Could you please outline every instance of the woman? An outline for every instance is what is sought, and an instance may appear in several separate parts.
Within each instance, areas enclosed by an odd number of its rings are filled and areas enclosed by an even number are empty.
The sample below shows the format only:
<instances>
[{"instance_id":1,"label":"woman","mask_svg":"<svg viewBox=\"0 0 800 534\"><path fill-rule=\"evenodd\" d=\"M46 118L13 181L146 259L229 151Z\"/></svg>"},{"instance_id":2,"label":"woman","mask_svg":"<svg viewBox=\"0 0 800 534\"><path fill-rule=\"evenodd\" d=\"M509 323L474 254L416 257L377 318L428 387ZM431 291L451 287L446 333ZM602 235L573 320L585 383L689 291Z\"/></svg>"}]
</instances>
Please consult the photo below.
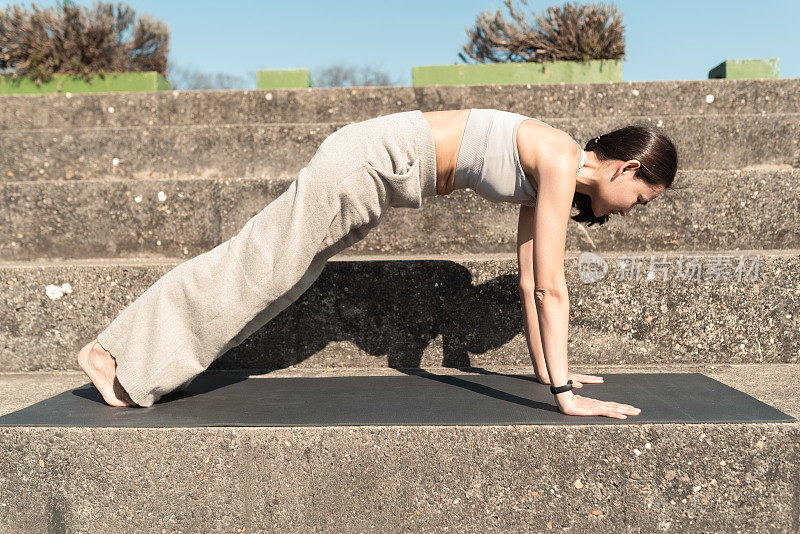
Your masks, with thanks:
<instances>
[{"instance_id":1,"label":"woman","mask_svg":"<svg viewBox=\"0 0 800 534\"><path fill-rule=\"evenodd\" d=\"M78 362L110 406L150 406L166 393L185 387L223 353L242 342L295 300L318 278L329 258L367 235L381 220L388 207L420 208L424 197L450 194L453 190L469 188L491 201L520 203L518 253L525 331L538 380L550 384L562 413L574 415L600 415L621 418L640 412L630 405L595 400L574 394L570 388L603 381L600 377L567 372L568 299L564 271L565 233L572 205L579 207L575 221L602 224L611 212L626 215L635 204L646 204L671 185L677 167L674 145L654 128L633 125L592 140L584 151L568 134L536 119L490 108L423 112L418 110L396 113L346 125L327 137L287 190L247 222L235 237L173 268L124 309L98 337L80 350Z\"/></svg>"}]
</instances>

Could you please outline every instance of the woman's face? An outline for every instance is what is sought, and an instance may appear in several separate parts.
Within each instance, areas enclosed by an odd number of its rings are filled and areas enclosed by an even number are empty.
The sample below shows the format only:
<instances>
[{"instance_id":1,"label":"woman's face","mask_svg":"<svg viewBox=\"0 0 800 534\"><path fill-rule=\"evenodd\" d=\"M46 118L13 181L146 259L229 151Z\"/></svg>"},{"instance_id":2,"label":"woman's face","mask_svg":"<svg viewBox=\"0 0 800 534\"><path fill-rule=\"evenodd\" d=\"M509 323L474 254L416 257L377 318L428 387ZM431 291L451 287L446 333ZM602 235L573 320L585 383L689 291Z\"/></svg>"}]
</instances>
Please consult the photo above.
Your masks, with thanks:
<instances>
[{"instance_id":1,"label":"woman's face","mask_svg":"<svg viewBox=\"0 0 800 534\"><path fill-rule=\"evenodd\" d=\"M630 160L626 162L618 161L603 167L591 204L593 213L597 216L617 214L626 216L635 205L647 203L655 198L664 190L663 186L654 186L637 177L634 172L639 168L639 160Z\"/></svg>"}]
</instances>

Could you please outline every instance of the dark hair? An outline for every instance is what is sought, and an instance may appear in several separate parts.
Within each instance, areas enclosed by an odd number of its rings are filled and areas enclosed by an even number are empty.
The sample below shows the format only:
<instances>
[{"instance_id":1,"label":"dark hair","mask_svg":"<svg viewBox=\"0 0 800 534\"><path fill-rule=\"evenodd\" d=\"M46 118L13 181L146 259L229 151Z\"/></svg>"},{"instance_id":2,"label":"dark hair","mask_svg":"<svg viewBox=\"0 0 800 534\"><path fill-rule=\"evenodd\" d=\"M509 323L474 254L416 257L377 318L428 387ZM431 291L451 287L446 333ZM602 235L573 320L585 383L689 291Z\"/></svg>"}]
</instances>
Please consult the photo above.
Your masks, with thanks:
<instances>
[{"instance_id":1,"label":"dark hair","mask_svg":"<svg viewBox=\"0 0 800 534\"><path fill-rule=\"evenodd\" d=\"M628 161L634 158L640 162L640 167L635 171L635 176L654 186L672 187L677 168L677 151L671 140L657 128L646 124L634 124L613 131L594 138L587 143L584 150L593 152L599 161L612 160ZM579 213L571 218L577 222L587 222L587 227L596 224L604 224L608 219L609 215L595 216L591 208L591 196L581 193L575 192L572 205L578 208Z\"/></svg>"}]
</instances>

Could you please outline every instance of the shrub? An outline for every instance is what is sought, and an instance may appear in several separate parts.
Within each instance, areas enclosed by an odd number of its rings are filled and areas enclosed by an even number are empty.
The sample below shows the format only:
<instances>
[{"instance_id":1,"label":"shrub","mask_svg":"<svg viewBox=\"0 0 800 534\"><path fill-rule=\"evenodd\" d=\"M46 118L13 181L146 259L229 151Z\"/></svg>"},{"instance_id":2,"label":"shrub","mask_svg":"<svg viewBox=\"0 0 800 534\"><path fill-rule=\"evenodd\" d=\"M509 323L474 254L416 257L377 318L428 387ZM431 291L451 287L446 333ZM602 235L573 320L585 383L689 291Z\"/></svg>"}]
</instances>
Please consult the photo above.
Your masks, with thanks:
<instances>
[{"instance_id":1,"label":"shrub","mask_svg":"<svg viewBox=\"0 0 800 534\"><path fill-rule=\"evenodd\" d=\"M461 60L468 63L468 58L481 63L520 62L537 62L562 60L623 59L625 52L622 19L615 5L566 3L561 7L547 7L543 16L537 16L533 25L528 23L524 14L514 9L510 0L503 1L510 12L511 21L505 20L498 9L494 15L482 11L478 16L475 26L467 31L469 40L458 55ZM528 0L521 0L526 6Z\"/></svg>"},{"instance_id":2,"label":"shrub","mask_svg":"<svg viewBox=\"0 0 800 534\"><path fill-rule=\"evenodd\" d=\"M89 80L92 73L139 71L155 71L166 74L169 33L167 26L161 21L144 14L137 19L134 10L124 3L116 4L97 2L90 8L65 3L42 10L34 3L29 10L17 5L8 6L0 12L0 74L13 77L26 76L40 84L50 80L55 73L79 75Z\"/></svg>"}]
</instances>

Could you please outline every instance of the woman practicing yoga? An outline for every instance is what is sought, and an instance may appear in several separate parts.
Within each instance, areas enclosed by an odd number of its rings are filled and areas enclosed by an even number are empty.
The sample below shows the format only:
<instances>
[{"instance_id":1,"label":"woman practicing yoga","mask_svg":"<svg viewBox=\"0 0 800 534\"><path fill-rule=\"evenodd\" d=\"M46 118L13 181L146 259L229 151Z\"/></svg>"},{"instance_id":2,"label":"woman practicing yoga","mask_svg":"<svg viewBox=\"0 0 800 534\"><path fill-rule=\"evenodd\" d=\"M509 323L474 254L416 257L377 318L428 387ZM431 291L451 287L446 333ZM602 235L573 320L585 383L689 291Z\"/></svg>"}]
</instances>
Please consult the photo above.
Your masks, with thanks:
<instances>
[{"instance_id":1,"label":"woman practicing yoga","mask_svg":"<svg viewBox=\"0 0 800 534\"><path fill-rule=\"evenodd\" d=\"M146 290L80 351L77 360L109 406L150 406L170 391L184 388L222 354L238 345L297 299L318 278L329 258L361 239L379 223L389 207L421 208L422 199L466 188L491 201L520 203L517 245L520 289L525 334L538 381L550 385L560 410L565 414L622 418L641 412L628 404L601 401L575 394L570 388L603 381L599 376L570 373L567 364L569 304L564 268L566 232L572 206L579 208L573 221L603 224L610 214L627 215L636 204L646 204L672 185L677 166L677 153L671 141L654 127L640 125L628 126L594 138L583 148L566 133L541 121L507 111L474 108L431 112L411 111L395 113L347 125L328 136L288 189L252 217L233 238L171 269Z\"/></svg>"}]
</instances>

